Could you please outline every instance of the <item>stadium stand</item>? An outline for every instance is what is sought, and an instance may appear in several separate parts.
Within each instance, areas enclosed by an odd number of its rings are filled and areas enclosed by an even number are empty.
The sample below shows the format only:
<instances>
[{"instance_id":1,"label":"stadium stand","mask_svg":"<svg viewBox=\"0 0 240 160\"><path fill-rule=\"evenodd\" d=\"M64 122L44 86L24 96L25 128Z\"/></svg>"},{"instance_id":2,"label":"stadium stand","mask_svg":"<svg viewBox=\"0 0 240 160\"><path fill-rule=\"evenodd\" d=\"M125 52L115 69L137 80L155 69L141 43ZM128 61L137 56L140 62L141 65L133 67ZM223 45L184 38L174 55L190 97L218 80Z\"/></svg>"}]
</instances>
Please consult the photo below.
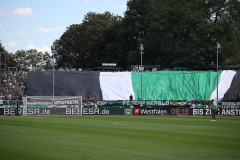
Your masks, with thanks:
<instances>
[{"instance_id":1,"label":"stadium stand","mask_svg":"<svg viewBox=\"0 0 240 160\"><path fill-rule=\"evenodd\" d=\"M81 95L84 99L90 99L94 97L98 100L128 100L130 94L135 93L132 95L137 96L140 92L139 72L99 72L95 71L91 72L85 71L78 72L74 71L55 71L54 92L54 96L77 96ZM212 71L201 72L189 71L159 71L155 72L143 72L144 82L144 93L147 100L204 100L215 99L216 93L216 72ZM22 100L22 97L29 95L30 96L53 96L53 71L44 71L24 72L20 72L0 72L0 103L11 104L18 100ZM218 88L219 98L226 102L238 102L240 97L239 84L240 71L226 70L219 72ZM134 99L137 100L135 96Z\"/></svg>"},{"instance_id":2,"label":"stadium stand","mask_svg":"<svg viewBox=\"0 0 240 160\"><path fill-rule=\"evenodd\" d=\"M22 97L26 95L26 80L27 72L18 72L14 73L10 72L1 72L0 75L0 105L3 104L9 105L14 104L16 104L16 101L22 100Z\"/></svg>"}]
</instances>

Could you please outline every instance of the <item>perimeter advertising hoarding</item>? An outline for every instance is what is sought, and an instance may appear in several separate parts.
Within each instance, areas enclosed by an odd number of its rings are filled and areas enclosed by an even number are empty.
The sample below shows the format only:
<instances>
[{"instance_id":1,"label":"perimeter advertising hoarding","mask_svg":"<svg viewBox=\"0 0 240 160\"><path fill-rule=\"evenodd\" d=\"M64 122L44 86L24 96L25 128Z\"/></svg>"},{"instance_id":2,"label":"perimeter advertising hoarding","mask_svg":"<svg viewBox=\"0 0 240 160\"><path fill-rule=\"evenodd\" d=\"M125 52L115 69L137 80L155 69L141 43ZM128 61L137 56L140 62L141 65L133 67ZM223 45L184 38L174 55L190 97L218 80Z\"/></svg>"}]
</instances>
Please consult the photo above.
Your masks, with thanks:
<instances>
[{"instance_id":1,"label":"perimeter advertising hoarding","mask_svg":"<svg viewBox=\"0 0 240 160\"><path fill-rule=\"evenodd\" d=\"M132 109L125 109L124 114L125 115L132 115L130 114L137 115L202 115L200 116L204 115L207 116L211 115L211 109L201 109L183 108L163 108L159 109L149 108L136 108ZM240 116L240 110L238 109L221 109L223 110L219 110L216 115L234 116Z\"/></svg>"},{"instance_id":2,"label":"perimeter advertising hoarding","mask_svg":"<svg viewBox=\"0 0 240 160\"><path fill-rule=\"evenodd\" d=\"M194 115L207 116L211 115L211 109L200 109L184 108L178 109L180 108L163 108L159 109L149 108L116 108L104 109L84 108L82 111L82 115ZM73 108L36 108L24 109L20 108L19 110L18 108L18 115L22 115L24 113L28 115L79 115L79 109ZM240 116L240 110L238 109L223 109L219 112L217 112L217 115L234 116ZM0 115L17 115L17 109L5 108L0 108Z\"/></svg>"},{"instance_id":3,"label":"perimeter advertising hoarding","mask_svg":"<svg viewBox=\"0 0 240 160\"><path fill-rule=\"evenodd\" d=\"M100 109L88 108L83 108L82 113L82 115L124 115L124 109L122 108L112 108L106 109L98 108Z\"/></svg>"},{"instance_id":4,"label":"perimeter advertising hoarding","mask_svg":"<svg viewBox=\"0 0 240 160\"><path fill-rule=\"evenodd\" d=\"M133 110L133 114L136 115L192 115L192 109L188 108L163 108L159 109L149 108L134 108Z\"/></svg>"},{"instance_id":5,"label":"perimeter advertising hoarding","mask_svg":"<svg viewBox=\"0 0 240 160\"><path fill-rule=\"evenodd\" d=\"M78 115L80 114L79 109L75 108L35 108L23 109L21 108L17 110L18 109L4 108L0 108L0 115L24 115L22 114L29 115ZM82 115L124 115L124 110L121 108L103 109L85 108L83 108L82 111Z\"/></svg>"},{"instance_id":6,"label":"perimeter advertising hoarding","mask_svg":"<svg viewBox=\"0 0 240 160\"><path fill-rule=\"evenodd\" d=\"M216 112L218 113L215 115L219 115L234 116L240 116L240 110L238 109L223 109ZM192 109L192 114L190 115L204 115L208 116L206 115L211 115L211 109Z\"/></svg>"}]
</instances>

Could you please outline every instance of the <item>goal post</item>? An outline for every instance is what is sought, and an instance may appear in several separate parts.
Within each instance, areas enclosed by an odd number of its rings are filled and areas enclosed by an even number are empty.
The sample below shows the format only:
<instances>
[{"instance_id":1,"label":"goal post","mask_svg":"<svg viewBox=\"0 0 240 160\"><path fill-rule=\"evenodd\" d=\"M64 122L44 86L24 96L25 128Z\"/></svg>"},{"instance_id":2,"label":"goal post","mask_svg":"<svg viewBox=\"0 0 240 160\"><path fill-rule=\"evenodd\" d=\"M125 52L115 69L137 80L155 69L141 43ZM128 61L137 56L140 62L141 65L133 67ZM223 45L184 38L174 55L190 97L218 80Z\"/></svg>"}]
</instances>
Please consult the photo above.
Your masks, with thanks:
<instances>
[{"instance_id":1,"label":"goal post","mask_svg":"<svg viewBox=\"0 0 240 160\"><path fill-rule=\"evenodd\" d=\"M78 115L82 115L82 96L53 96L55 97L49 96L28 96L23 98L23 115L27 115L27 111L28 109L45 108L54 108L56 109L61 108L61 109L65 108L69 108L76 109L78 114Z\"/></svg>"}]
</instances>

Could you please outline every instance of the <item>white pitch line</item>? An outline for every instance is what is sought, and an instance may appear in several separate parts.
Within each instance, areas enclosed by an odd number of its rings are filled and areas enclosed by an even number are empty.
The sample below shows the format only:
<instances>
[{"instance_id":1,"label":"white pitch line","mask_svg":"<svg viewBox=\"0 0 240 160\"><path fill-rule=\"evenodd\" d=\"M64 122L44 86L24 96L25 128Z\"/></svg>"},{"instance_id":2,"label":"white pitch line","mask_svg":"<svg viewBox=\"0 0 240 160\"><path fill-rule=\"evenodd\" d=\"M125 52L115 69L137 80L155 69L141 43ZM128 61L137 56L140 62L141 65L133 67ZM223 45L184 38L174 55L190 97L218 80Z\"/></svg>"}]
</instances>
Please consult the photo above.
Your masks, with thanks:
<instances>
[{"instance_id":1,"label":"white pitch line","mask_svg":"<svg viewBox=\"0 0 240 160\"><path fill-rule=\"evenodd\" d=\"M121 122L115 122L112 124L117 125L131 125L129 123Z\"/></svg>"}]
</instances>

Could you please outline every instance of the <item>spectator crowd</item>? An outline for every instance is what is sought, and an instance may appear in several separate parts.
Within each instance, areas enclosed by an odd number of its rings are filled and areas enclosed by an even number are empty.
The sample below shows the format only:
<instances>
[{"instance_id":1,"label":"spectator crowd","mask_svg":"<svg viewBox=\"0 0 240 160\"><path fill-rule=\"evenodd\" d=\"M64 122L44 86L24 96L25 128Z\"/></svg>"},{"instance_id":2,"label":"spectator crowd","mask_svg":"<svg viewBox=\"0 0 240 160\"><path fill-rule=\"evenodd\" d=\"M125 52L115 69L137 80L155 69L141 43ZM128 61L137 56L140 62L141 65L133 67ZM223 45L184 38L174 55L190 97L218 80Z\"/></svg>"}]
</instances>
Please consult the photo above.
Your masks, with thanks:
<instances>
[{"instance_id":1,"label":"spectator crowd","mask_svg":"<svg viewBox=\"0 0 240 160\"><path fill-rule=\"evenodd\" d=\"M21 100L22 100L22 97L26 95L26 82L27 72L7 72L4 71L0 72L0 106L16 104L16 101Z\"/></svg>"}]
</instances>

